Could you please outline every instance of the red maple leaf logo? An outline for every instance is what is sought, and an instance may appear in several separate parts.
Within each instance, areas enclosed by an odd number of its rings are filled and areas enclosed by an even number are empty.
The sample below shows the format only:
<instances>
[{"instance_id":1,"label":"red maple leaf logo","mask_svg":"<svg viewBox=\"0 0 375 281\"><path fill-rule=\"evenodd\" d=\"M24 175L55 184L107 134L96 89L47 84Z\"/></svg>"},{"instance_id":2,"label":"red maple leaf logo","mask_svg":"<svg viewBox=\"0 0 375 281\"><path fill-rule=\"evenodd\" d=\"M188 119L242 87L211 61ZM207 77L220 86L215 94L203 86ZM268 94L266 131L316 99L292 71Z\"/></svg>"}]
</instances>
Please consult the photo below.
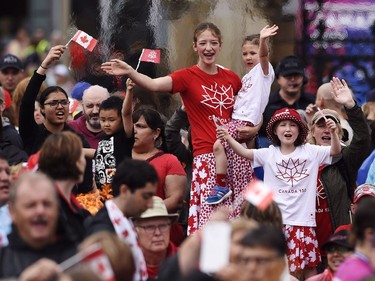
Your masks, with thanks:
<instances>
[{"instance_id":1,"label":"red maple leaf logo","mask_svg":"<svg viewBox=\"0 0 375 281\"><path fill-rule=\"evenodd\" d=\"M276 163L278 171L276 177L282 181L287 182L285 183L291 182L292 188L294 184L294 183L299 181L308 176L310 175L308 174L307 173L307 169L305 169L306 161L305 159L301 164L299 159L294 160L290 158L289 157L288 161L284 161L284 160L280 163Z\"/></svg>"},{"instance_id":2,"label":"red maple leaf logo","mask_svg":"<svg viewBox=\"0 0 375 281\"><path fill-rule=\"evenodd\" d=\"M85 44L89 41L86 35L82 36L81 35L80 40Z\"/></svg>"}]
</instances>

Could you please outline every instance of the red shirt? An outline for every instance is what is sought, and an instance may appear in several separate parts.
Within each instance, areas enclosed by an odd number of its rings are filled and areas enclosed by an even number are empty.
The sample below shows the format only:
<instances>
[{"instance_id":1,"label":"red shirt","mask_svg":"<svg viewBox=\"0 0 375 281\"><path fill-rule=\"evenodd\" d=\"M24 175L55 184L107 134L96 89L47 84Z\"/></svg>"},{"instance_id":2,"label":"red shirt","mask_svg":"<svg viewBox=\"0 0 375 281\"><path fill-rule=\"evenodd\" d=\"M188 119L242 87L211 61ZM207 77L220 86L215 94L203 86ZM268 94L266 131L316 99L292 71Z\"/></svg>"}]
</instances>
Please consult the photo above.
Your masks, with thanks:
<instances>
[{"instance_id":1,"label":"red shirt","mask_svg":"<svg viewBox=\"0 0 375 281\"><path fill-rule=\"evenodd\" d=\"M179 92L186 108L187 113L191 129L194 156L209 153L213 151L212 147L216 139L216 127L213 121L212 116L214 115L219 118L221 122L225 124L230 120L234 104L234 97L241 88L241 79L233 71L217 66L218 73L212 75L202 71L196 66L191 67L179 70L171 74L173 82L173 93Z\"/></svg>"},{"instance_id":2,"label":"red shirt","mask_svg":"<svg viewBox=\"0 0 375 281\"><path fill-rule=\"evenodd\" d=\"M165 199L165 191L164 193L165 183L166 177L169 175L179 175L186 176L186 174L181 164L177 158L177 157L171 154L165 153L161 155L152 159L149 163L154 167L158 175L158 187L155 195L163 199Z\"/></svg>"},{"instance_id":3,"label":"red shirt","mask_svg":"<svg viewBox=\"0 0 375 281\"><path fill-rule=\"evenodd\" d=\"M158 275L159 267L160 266L150 266L146 264L147 267L148 277L152 279L156 279ZM178 248L171 242L169 242L169 245L167 249L167 253L165 258L167 258L177 253Z\"/></svg>"},{"instance_id":4,"label":"red shirt","mask_svg":"<svg viewBox=\"0 0 375 281\"><path fill-rule=\"evenodd\" d=\"M321 172L325 165L320 165L319 169L317 181L317 185L316 208L316 232L319 248L320 249L323 244L328 241L329 237L333 234L333 229L331 221L330 212L326 194L322 183L320 179L321 177ZM322 255L326 257L326 253L321 250L320 250Z\"/></svg>"}]
</instances>

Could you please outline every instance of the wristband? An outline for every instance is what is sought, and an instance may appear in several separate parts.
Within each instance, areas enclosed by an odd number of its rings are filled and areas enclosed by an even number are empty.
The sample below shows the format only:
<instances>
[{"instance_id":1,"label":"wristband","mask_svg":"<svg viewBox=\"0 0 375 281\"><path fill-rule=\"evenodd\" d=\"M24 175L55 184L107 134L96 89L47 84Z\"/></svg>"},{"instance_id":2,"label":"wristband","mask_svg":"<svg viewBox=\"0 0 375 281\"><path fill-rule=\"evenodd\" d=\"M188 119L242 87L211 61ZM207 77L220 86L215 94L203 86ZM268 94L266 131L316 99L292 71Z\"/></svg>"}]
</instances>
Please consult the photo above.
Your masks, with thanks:
<instances>
[{"instance_id":1,"label":"wristband","mask_svg":"<svg viewBox=\"0 0 375 281\"><path fill-rule=\"evenodd\" d=\"M42 65L41 63L40 67L43 69L47 70L49 68L47 68L43 66Z\"/></svg>"}]
</instances>

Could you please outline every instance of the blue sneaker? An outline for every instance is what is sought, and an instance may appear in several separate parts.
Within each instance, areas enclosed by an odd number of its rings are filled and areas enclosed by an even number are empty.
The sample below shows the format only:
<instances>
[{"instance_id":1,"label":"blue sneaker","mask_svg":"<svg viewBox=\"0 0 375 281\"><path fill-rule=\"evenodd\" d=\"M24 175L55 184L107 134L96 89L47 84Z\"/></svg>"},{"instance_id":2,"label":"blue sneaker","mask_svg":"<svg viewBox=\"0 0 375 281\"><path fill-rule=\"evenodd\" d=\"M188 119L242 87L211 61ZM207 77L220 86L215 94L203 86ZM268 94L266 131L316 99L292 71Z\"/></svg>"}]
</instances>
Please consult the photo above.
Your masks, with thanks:
<instances>
[{"instance_id":1,"label":"blue sneaker","mask_svg":"<svg viewBox=\"0 0 375 281\"><path fill-rule=\"evenodd\" d=\"M218 204L220 203L230 196L231 196L232 192L229 188L225 187L214 186L212 190L211 195L207 198L205 202L210 205Z\"/></svg>"}]
</instances>

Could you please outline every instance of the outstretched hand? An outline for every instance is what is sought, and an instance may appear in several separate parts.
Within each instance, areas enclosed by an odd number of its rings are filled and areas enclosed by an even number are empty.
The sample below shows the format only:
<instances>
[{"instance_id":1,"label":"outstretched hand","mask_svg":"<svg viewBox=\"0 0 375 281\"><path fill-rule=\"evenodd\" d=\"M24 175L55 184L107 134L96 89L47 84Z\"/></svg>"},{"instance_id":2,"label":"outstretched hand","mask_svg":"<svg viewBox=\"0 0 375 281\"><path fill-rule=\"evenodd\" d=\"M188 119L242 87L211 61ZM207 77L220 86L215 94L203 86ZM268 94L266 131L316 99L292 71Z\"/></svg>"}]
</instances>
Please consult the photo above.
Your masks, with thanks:
<instances>
[{"instance_id":1,"label":"outstretched hand","mask_svg":"<svg viewBox=\"0 0 375 281\"><path fill-rule=\"evenodd\" d=\"M308 124L311 124L312 119L314 115L318 110L318 108L316 104L310 104L306 107L305 112L306 120Z\"/></svg>"},{"instance_id":2,"label":"outstretched hand","mask_svg":"<svg viewBox=\"0 0 375 281\"><path fill-rule=\"evenodd\" d=\"M125 62L118 59L113 59L108 62L106 62L101 65L101 69L108 74L113 75L128 75L133 69L132 67Z\"/></svg>"},{"instance_id":3,"label":"outstretched hand","mask_svg":"<svg viewBox=\"0 0 375 281\"><path fill-rule=\"evenodd\" d=\"M268 38L277 34L277 30L280 28L278 26L274 24L274 25L270 27L271 26L267 25L260 31L260 38Z\"/></svg>"},{"instance_id":4,"label":"outstretched hand","mask_svg":"<svg viewBox=\"0 0 375 281\"><path fill-rule=\"evenodd\" d=\"M339 78L335 77L334 76L330 82L330 83L333 89L333 97L336 102L348 108L352 108L355 104L352 92L344 79L340 80Z\"/></svg>"}]
</instances>

